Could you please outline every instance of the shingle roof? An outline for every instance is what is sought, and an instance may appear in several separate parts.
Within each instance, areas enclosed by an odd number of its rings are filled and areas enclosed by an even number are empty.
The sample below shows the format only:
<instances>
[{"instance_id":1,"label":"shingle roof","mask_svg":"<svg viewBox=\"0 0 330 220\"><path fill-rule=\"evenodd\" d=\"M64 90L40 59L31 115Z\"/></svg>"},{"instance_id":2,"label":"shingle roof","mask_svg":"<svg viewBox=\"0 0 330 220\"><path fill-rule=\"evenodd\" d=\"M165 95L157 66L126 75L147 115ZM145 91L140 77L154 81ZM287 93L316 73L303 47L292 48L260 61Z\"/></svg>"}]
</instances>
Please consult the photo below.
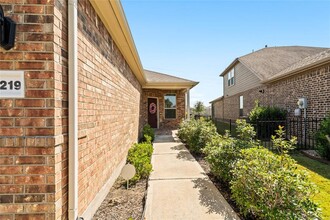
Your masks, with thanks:
<instances>
[{"instance_id":1,"label":"shingle roof","mask_svg":"<svg viewBox=\"0 0 330 220\"><path fill-rule=\"evenodd\" d=\"M240 62L248 68L262 80L267 80L276 74L288 68L294 64L298 62L307 57L312 56L321 52L329 48L310 47L298 46L284 46L282 47L267 47L252 53L243 56L238 58L221 74L222 76L228 72L228 68L233 66L236 62Z\"/></svg>"},{"instance_id":2,"label":"shingle roof","mask_svg":"<svg viewBox=\"0 0 330 220\"><path fill-rule=\"evenodd\" d=\"M287 68L274 75L267 80L268 81L270 81L281 78L290 74L290 73L298 71L307 67L311 65L316 64L323 61L328 62L326 61L330 62L330 49L326 49L321 52L311 56L309 56L299 61Z\"/></svg>"},{"instance_id":3,"label":"shingle roof","mask_svg":"<svg viewBox=\"0 0 330 220\"><path fill-rule=\"evenodd\" d=\"M148 87L160 85L167 86L171 87L175 85L177 87L181 87L179 86L186 87L192 87L198 84L198 82L192 81L190 80L177 77L166 74L148 70L144 70L145 77L147 82L147 85L144 87Z\"/></svg>"},{"instance_id":4,"label":"shingle roof","mask_svg":"<svg viewBox=\"0 0 330 220\"><path fill-rule=\"evenodd\" d=\"M153 82L170 83L187 83L195 82L190 80L189 80L173 76L166 74L153 71L148 70L144 70L145 75L147 82Z\"/></svg>"}]
</instances>

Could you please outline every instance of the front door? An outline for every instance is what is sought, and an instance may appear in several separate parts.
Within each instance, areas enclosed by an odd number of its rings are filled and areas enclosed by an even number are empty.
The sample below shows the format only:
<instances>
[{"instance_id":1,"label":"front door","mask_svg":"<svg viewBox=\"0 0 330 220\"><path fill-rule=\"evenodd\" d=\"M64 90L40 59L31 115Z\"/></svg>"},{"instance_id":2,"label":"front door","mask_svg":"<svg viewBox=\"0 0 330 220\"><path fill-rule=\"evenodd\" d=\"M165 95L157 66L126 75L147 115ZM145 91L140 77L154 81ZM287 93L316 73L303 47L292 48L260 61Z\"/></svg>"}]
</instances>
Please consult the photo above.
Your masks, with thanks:
<instances>
[{"instance_id":1,"label":"front door","mask_svg":"<svg viewBox=\"0 0 330 220\"><path fill-rule=\"evenodd\" d=\"M157 103L157 99L155 98L148 98L148 124L153 128L157 128L158 126L158 120Z\"/></svg>"}]
</instances>

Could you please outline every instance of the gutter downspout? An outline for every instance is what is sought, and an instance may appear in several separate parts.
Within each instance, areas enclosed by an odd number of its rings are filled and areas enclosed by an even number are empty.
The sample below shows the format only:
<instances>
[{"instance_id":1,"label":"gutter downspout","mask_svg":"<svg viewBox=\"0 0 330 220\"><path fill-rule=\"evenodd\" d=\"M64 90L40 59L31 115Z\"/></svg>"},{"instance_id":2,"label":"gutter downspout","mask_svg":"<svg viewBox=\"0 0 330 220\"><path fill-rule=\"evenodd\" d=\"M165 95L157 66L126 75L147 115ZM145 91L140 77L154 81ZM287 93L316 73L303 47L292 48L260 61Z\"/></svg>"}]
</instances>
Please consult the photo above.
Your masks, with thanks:
<instances>
[{"instance_id":1,"label":"gutter downspout","mask_svg":"<svg viewBox=\"0 0 330 220\"><path fill-rule=\"evenodd\" d=\"M188 113L187 118L189 121L190 119L190 89L187 89L187 115Z\"/></svg>"},{"instance_id":2,"label":"gutter downspout","mask_svg":"<svg viewBox=\"0 0 330 220\"><path fill-rule=\"evenodd\" d=\"M69 0L68 3L68 49L69 91L69 134L68 132L69 140L69 183L68 181L69 189L69 198L68 196L69 207L68 214L69 220L76 220L78 216L78 61L77 57L78 47L77 36L78 30L77 26L78 22L77 15L77 0Z\"/></svg>"}]
</instances>

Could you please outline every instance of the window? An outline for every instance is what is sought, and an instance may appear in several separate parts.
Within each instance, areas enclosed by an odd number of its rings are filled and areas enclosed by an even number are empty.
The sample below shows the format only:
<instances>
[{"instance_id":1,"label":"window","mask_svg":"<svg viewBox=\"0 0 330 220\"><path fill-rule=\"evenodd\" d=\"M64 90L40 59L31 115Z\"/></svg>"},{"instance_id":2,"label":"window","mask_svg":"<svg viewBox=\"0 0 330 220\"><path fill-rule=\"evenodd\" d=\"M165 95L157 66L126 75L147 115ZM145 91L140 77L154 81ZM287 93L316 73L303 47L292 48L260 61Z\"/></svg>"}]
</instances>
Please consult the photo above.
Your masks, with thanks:
<instances>
[{"instance_id":1,"label":"window","mask_svg":"<svg viewBox=\"0 0 330 220\"><path fill-rule=\"evenodd\" d=\"M239 116L243 116L243 105L244 99L243 101L243 96L240 96L239 99L239 108L240 106L239 112Z\"/></svg>"},{"instance_id":2,"label":"window","mask_svg":"<svg viewBox=\"0 0 330 220\"><path fill-rule=\"evenodd\" d=\"M234 68L229 71L231 72L228 72L228 86L231 86L235 84L235 77Z\"/></svg>"},{"instance_id":3,"label":"window","mask_svg":"<svg viewBox=\"0 0 330 220\"><path fill-rule=\"evenodd\" d=\"M164 98L165 102L165 119L175 119L176 117L176 95L174 94L166 94Z\"/></svg>"}]
</instances>

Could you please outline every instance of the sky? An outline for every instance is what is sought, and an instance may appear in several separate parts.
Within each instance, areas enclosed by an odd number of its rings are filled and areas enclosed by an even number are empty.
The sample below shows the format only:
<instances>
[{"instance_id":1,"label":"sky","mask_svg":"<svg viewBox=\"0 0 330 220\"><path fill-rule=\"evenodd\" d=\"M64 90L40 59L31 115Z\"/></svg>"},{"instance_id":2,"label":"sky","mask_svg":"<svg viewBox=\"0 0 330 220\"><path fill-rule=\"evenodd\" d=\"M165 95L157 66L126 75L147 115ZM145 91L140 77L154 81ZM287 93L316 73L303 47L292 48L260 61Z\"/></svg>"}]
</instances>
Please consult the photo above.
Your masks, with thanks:
<instances>
[{"instance_id":1,"label":"sky","mask_svg":"<svg viewBox=\"0 0 330 220\"><path fill-rule=\"evenodd\" d=\"M292 0L280 1L218 0L121 0L142 64L145 69L156 71L199 82L190 92L192 106L198 101L202 101L205 106L210 106L209 102L223 95L222 78L218 76L234 59L265 47L284 46L302 46L325 47L330 48L330 0Z\"/></svg>"}]
</instances>

